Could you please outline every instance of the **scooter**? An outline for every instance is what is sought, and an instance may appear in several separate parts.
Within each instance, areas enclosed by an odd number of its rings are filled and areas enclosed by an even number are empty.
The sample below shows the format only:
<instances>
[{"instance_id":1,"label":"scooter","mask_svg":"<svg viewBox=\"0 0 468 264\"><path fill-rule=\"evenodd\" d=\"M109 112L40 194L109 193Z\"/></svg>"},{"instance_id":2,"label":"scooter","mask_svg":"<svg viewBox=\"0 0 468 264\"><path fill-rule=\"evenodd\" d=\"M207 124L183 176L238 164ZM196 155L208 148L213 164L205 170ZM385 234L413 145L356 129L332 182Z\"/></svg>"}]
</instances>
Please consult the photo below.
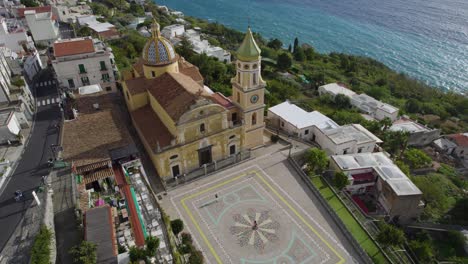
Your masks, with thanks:
<instances>
[{"instance_id":1,"label":"scooter","mask_svg":"<svg viewBox=\"0 0 468 264\"><path fill-rule=\"evenodd\" d=\"M18 201L16 202L20 201L23 196L23 194L21 190L17 190L16 192L15 190L15 201Z\"/></svg>"}]
</instances>

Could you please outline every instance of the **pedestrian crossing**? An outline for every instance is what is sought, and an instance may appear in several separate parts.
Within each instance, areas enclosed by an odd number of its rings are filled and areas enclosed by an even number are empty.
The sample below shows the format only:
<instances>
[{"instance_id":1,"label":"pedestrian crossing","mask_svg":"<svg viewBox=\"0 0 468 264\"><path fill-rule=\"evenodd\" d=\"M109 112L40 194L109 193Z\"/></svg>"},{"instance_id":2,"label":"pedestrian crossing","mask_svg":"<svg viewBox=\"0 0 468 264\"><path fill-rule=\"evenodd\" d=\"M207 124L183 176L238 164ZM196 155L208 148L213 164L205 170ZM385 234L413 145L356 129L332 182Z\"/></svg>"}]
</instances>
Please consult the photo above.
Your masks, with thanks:
<instances>
[{"instance_id":1,"label":"pedestrian crossing","mask_svg":"<svg viewBox=\"0 0 468 264\"><path fill-rule=\"evenodd\" d=\"M60 103L60 97L54 97L52 98L46 98L42 99L42 98L37 100L37 107L44 106L52 104L56 104Z\"/></svg>"},{"instance_id":2,"label":"pedestrian crossing","mask_svg":"<svg viewBox=\"0 0 468 264\"><path fill-rule=\"evenodd\" d=\"M39 82L35 84L36 88L49 86L55 84L56 84L57 81L55 80L47 80L49 81L45 81Z\"/></svg>"}]
</instances>

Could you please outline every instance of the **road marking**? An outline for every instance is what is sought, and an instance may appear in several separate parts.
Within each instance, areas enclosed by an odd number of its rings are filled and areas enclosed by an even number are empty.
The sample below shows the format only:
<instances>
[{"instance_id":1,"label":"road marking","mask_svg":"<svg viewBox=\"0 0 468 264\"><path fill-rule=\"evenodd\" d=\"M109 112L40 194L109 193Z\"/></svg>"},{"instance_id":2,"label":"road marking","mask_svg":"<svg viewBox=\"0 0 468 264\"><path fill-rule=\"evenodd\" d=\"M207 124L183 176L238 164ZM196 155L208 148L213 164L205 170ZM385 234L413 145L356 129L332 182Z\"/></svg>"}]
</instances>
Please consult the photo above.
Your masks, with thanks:
<instances>
[{"instance_id":1,"label":"road marking","mask_svg":"<svg viewBox=\"0 0 468 264\"><path fill-rule=\"evenodd\" d=\"M50 104L50 99L47 99L47 105Z\"/></svg>"},{"instance_id":2,"label":"road marking","mask_svg":"<svg viewBox=\"0 0 468 264\"><path fill-rule=\"evenodd\" d=\"M41 102L39 101L37 101L37 107L41 106Z\"/></svg>"},{"instance_id":3,"label":"road marking","mask_svg":"<svg viewBox=\"0 0 468 264\"><path fill-rule=\"evenodd\" d=\"M52 98L51 101L52 104L55 103L55 98Z\"/></svg>"},{"instance_id":4,"label":"road marking","mask_svg":"<svg viewBox=\"0 0 468 264\"><path fill-rule=\"evenodd\" d=\"M51 85L53 83L50 81L48 81L48 85Z\"/></svg>"}]
</instances>

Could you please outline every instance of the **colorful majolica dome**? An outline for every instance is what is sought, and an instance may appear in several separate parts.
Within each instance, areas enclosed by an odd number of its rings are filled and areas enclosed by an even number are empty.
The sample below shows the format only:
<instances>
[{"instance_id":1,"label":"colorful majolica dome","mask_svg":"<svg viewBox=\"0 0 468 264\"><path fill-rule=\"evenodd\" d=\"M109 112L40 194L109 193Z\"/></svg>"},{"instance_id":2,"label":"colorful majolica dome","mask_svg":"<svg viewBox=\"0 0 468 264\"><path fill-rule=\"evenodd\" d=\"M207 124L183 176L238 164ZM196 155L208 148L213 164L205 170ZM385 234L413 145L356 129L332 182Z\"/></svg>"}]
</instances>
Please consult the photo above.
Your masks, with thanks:
<instances>
[{"instance_id":1,"label":"colorful majolica dome","mask_svg":"<svg viewBox=\"0 0 468 264\"><path fill-rule=\"evenodd\" d=\"M159 24L155 21L152 27L152 37L148 41L145 46L143 50L143 58L148 65L153 65L157 66L162 65L166 65L172 63L176 61L176 54L173 46L170 41L165 38L161 36Z\"/></svg>"}]
</instances>

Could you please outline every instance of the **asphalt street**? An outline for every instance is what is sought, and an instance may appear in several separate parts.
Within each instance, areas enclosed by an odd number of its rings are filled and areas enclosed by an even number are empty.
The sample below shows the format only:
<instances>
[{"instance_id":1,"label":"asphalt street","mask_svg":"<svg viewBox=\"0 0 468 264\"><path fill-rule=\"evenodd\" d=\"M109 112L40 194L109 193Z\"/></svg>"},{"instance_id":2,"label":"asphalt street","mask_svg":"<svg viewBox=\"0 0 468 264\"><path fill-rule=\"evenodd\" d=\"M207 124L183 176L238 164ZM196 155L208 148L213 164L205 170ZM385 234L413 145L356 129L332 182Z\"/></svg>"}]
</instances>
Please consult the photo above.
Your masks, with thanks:
<instances>
[{"instance_id":1,"label":"asphalt street","mask_svg":"<svg viewBox=\"0 0 468 264\"><path fill-rule=\"evenodd\" d=\"M41 183L41 176L48 175L50 170L47 164L48 159L53 156L51 145L58 143L58 128L54 127L61 120L61 113L57 103L39 106L37 109L34 126L31 132L31 137L17 166L12 176L6 185L3 186L0 196L0 225L2 232L0 232L0 253L24 215L28 207L32 206L33 198L32 193ZM48 82L53 80L53 75L48 71L42 71L32 86L36 90L35 95L36 99L39 100L48 98L57 97L57 90L55 82ZM22 190L25 198L18 202L14 201L14 192L17 190ZM40 87L36 87L36 83L47 83Z\"/></svg>"}]
</instances>

